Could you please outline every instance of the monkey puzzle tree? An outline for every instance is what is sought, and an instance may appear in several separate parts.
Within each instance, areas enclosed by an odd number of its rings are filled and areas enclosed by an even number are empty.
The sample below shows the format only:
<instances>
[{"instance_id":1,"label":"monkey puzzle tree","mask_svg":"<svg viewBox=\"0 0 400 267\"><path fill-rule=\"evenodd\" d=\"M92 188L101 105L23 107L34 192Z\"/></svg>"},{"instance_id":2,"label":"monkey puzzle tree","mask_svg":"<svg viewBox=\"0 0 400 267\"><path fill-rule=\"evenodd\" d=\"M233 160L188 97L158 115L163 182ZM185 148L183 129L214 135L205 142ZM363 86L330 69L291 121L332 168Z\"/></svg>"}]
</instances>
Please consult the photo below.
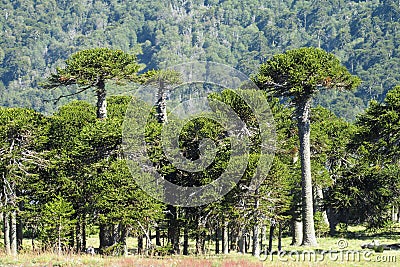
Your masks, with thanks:
<instances>
[{"instance_id":1,"label":"monkey puzzle tree","mask_svg":"<svg viewBox=\"0 0 400 267\"><path fill-rule=\"evenodd\" d=\"M302 186L302 206L303 236L302 245L307 246L313 246L317 245L314 226L313 211L312 181L311 176L310 147L310 114L312 97L318 93L321 89L336 89L349 90L354 88L360 84L360 80L349 72L334 55L321 49L309 47L290 50L274 56L261 65L257 74L254 78L255 81L260 88L270 92L275 96L287 98L295 107L295 116L299 133L301 166Z\"/></svg>"},{"instance_id":2,"label":"monkey puzzle tree","mask_svg":"<svg viewBox=\"0 0 400 267\"><path fill-rule=\"evenodd\" d=\"M43 87L49 89L64 86L77 85L79 89L75 92L68 95L61 95L56 101L61 98L77 94L92 88L96 92L97 98L97 118L103 119L107 117L106 91L105 84L108 80L113 80L117 82L123 80L134 80L137 76L140 66L137 62L136 56L128 54L120 50L114 50L107 48L94 48L80 51L74 54L65 62L66 66L63 68L57 68L55 73L49 77Z\"/></svg>"}]
</instances>

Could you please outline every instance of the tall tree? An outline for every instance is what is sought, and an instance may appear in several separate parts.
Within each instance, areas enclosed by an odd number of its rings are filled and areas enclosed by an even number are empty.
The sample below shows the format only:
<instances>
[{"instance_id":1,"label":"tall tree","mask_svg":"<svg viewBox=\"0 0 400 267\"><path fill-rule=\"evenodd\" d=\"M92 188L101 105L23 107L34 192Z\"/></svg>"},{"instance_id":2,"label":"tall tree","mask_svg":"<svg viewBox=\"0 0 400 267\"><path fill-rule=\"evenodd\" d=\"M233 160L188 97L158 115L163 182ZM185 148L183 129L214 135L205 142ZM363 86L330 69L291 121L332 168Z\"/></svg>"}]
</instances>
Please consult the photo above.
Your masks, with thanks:
<instances>
[{"instance_id":1,"label":"tall tree","mask_svg":"<svg viewBox=\"0 0 400 267\"><path fill-rule=\"evenodd\" d=\"M137 76L140 66L136 60L136 56L128 54L120 50L114 50L107 48L94 48L80 51L74 54L65 62L66 66L63 68L57 68L56 73L51 74L47 81L43 86L45 88L54 88L64 86L77 85L79 90L68 95L63 95L56 99L57 102L60 98L77 94L93 88L97 96L97 118L102 119L107 117L106 89L105 85L107 81L112 80L119 82L122 80L134 80Z\"/></svg>"},{"instance_id":2,"label":"tall tree","mask_svg":"<svg viewBox=\"0 0 400 267\"><path fill-rule=\"evenodd\" d=\"M22 201L22 195L26 186L30 184L30 179L38 175L39 169L45 168L47 163L43 154L44 146L47 139L47 124L46 120L41 114L29 109L15 108L0 108L0 172L1 178L0 185L2 189L0 193L1 201L1 210L3 213L4 235L4 245L7 254L17 254L17 217L20 217L19 208Z\"/></svg>"},{"instance_id":3,"label":"tall tree","mask_svg":"<svg viewBox=\"0 0 400 267\"><path fill-rule=\"evenodd\" d=\"M318 48L309 47L289 50L282 54L275 55L260 66L259 70L254 79L260 88L270 92L275 96L282 97L286 97L295 107L295 114L299 134L301 167L302 177L302 200L303 234L302 246L317 246L317 241L315 235L313 212L313 203L310 152L310 115L312 98L321 90L325 88L330 89L343 89L347 90L352 89L360 84L360 80L349 72L334 55Z\"/></svg>"}]
</instances>

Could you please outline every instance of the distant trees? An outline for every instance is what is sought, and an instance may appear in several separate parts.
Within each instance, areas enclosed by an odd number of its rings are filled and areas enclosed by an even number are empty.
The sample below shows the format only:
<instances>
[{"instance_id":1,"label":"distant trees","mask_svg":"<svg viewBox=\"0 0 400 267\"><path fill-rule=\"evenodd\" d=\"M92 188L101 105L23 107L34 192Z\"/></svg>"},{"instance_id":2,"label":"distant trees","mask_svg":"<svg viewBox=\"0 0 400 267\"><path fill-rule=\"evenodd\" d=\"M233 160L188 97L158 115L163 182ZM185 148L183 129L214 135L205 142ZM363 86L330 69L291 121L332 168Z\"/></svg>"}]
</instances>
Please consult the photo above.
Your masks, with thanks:
<instances>
[{"instance_id":1,"label":"distant trees","mask_svg":"<svg viewBox=\"0 0 400 267\"><path fill-rule=\"evenodd\" d=\"M262 0L230 1L186 1L153 2L138 0L133 3L110 0L93 3L53 1L49 6L29 0L22 5L17 2L3 2L0 21L4 28L4 37L0 41L0 79L6 90L0 92L0 104L7 106L27 106L46 113L56 112L56 107L48 103L43 103L43 99L52 99L69 93L65 88L45 93L37 87L55 66L63 67L64 61L76 51L99 46L120 49L127 53L138 54L138 59L150 69L157 69L180 62L196 60L210 60L231 65L249 74L256 71L259 64L272 55L290 49L306 46L320 47L338 56L346 67L365 81L355 93L329 94L321 103L343 117L354 120L357 113L364 109L371 98L382 101L387 91L393 87L399 79L399 26L396 1L350 1L345 5L343 1L315 2L282 0L277 3L266 3ZM343 108L342 102L358 104L358 109ZM88 100L92 97L86 93L74 98ZM59 107L67 102L60 100ZM50 20L49 15L57 19Z\"/></svg>"}]
</instances>

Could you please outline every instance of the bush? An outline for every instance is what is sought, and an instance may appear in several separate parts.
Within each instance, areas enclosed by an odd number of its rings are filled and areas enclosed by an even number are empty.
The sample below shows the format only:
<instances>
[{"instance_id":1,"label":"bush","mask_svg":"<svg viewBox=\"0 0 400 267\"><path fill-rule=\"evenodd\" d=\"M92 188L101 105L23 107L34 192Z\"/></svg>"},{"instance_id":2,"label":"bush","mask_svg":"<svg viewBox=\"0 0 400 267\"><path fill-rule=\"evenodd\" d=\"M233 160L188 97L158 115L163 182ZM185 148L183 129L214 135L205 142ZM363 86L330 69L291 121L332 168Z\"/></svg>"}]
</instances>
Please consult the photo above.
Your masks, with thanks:
<instances>
[{"instance_id":1,"label":"bush","mask_svg":"<svg viewBox=\"0 0 400 267\"><path fill-rule=\"evenodd\" d=\"M324 221L322 212L317 211L314 215L315 228L316 234L319 237L326 237L329 233L330 229L328 224Z\"/></svg>"}]
</instances>

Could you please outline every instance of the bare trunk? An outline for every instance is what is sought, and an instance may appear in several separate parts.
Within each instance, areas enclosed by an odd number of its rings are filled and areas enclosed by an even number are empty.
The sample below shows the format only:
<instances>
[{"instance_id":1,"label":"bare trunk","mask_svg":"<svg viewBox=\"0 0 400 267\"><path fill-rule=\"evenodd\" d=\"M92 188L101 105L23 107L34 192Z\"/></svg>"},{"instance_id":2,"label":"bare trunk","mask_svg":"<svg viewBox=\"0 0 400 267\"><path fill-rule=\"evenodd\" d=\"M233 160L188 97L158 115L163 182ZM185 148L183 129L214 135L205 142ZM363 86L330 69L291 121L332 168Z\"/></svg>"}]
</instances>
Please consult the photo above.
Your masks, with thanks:
<instances>
[{"instance_id":1,"label":"bare trunk","mask_svg":"<svg viewBox=\"0 0 400 267\"><path fill-rule=\"evenodd\" d=\"M107 110L106 93L105 84L103 80L99 80L96 87L97 99L97 118L99 119L103 119L107 118Z\"/></svg>"},{"instance_id":2,"label":"bare trunk","mask_svg":"<svg viewBox=\"0 0 400 267\"><path fill-rule=\"evenodd\" d=\"M126 242L128 230L126 226L122 224L119 225L121 234L120 233L120 238L119 243L122 245L123 249L123 254L124 256L128 256L128 251L127 242Z\"/></svg>"},{"instance_id":3,"label":"bare trunk","mask_svg":"<svg viewBox=\"0 0 400 267\"><path fill-rule=\"evenodd\" d=\"M267 236L266 234L267 230L267 226L265 225L263 225L262 228L261 235L261 239L260 246L263 250L263 251L265 250L264 245L264 239L265 241Z\"/></svg>"},{"instance_id":4,"label":"bare trunk","mask_svg":"<svg viewBox=\"0 0 400 267\"><path fill-rule=\"evenodd\" d=\"M163 80L161 79L160 78L159 84L156 107L157 112L158 120L159 123L163 123L167 122L167 117L166 100L166 96L167 94L165 84Z\"/></svg>"},{"instance_id":5,"label":"bare trunk","mask_svg":"<svg viewBox=\"0 0 400 267\"><path fill-rule=\"evenodd\" d=\"M293 223L292 228L293 226L292 241L291 245L296 246L302 245L301 244L303 236L303 228L301 218L298 218L294 219L292 223Z\"/></svg>"},{"instance_id":6,"label":"bare trunk","mask_svg":"<svg viewBox=\"0 0 400 267\"><path fill-rule=\"evenodd\" d=\"M138 237L138 250L137 250L139 255L141 255L143 251L143 237L144 236L140 235Z\"/></svg>"},{"instance_id":7,"label":"bare trunk","mask_svg":"<svg viewBox=\"0 0 400 267\"><path fill-rule=\"evenodd\" d=\"M301 172L302 176L302 203L303 235L302 246L317 246L317 242L315 234L314 222L313 213L313 190L311 173L310 148L310 121L311 99L306 97L297 103L298 104L297 111L297 117L300 145Z\"/></svg>"},{"instance_id":8,"label":"bare trunk","mask_svg":"<svg viewBox=\"0 0 400 267\"><path fill-rule=\"evenodd\" d=\"M259 226L258 217L256 213L255 224L253 228L253 240L252 255L258 257L259 257L260 253L259 236ZM259 208L259 200L257 194L258 196L258 188L255 192L255 200L254 209L257 211Z\"/></svg>"},{"instance_id":9,"label":"bare trunk","mask_svg":"<svg viewBox=\"0 0 400 267\"><path fill-rule=\"evenodd\" d=\"M197 255L201 255L204 254L203 245L204 240L204 236L203 229L199 230L198 230L196 234L196 253Z\"/></svg>"},{"instance_id":10,"label":"bare trunk","mask_svg":"<svg viewBox=\"0 0 400 267\"><path fill-rule=\"evenodd\" d=\"M188 231L188 227L187 225L184 229L184 238L183 251L183 255L188 255L189 253L188 254L189 238Z\"/></svg>"},{"instance_id":11,"label":"bare trunk","mask_svg":"<svg viewBox=\"0 0 400 267\"><path fill-rule=\"evenodd\" d=\"M61 219L60 217L59 222L57 229L58 235L57 248L57 252L59 256L61 253L62 248L61 247Z\"/></svg>"},{"instance_id":12,"label":"bare trunk","mask_svg":"<svg viewBox=\"0 0 400 267\"><path fill-rule=\"evenodd\" d=\"M321 188L318 186L317 185L315 190L316 192L316 211L318 211L322 213L322 217L325 224L328 225L329 225L329 222L326 210L324 204L324 197L322 188Z\"/></svg>"},{"instance_id":13,"label":"bare trunk","mask_svg":"<svg viewBox=\"0 0 400 267\"><path fill-rule=\"evenodd\" d=\"M86 249L86 216L87 215L83 214L82 219L82 224L81 228L82 236L82 248L85 249Z\"/></svg>"},{"instance_id":14,"label":"bare trunk","mask_svg":"<svg viewBox=\"0 0 400 267\"><path fill-rule=\"evenodd\" d=\"M396 222L400 223L400 206L396 207L398 208L397 215L398 213L398 221Z\"/></svg>"},{"instance_id":15,"label":"bare trunk","mask_svg":"<svg viewBox=\"0 0 400 267\"><path fill-rule=\"evenodd\" d=\"M149 252L151 248L151 233L149 227L148 227L146 231L145 239L146 241L146 246L145 255L148 256L149 254Z\"/></svg>"},{"instance_id":16,"label":"bare trunk","mask_svg":"<svg viewBox=\"0 0 400 267\"><path fill-rule=\"evenodd\" d=\"M23 225L22 220L20 216L18 216L17 221L17 249L19 252L22 248L23 234ZM22 211L24 210L24 202L22 201L20 202L19 203L19 210Z\"/></svg>"},{"instance_id":17,"label":"bare trunk","mask_svg":"<svg viewBox=\"0 0 400 267\"><path fill-rule=\"evenodd\" d=\"M10 225L9 220L10 222L9 214L8 212L4 212L3 217L3 226L4 242L5 252L8 256L9 255L11 254L10 237Z\"/></svg>"},{"instance_id":18,"label":"bare trunk","mask_svg":"<svg viewBox=\"0 0 400 267\"><path fill-rule=\"evenodd\" d=\"M259 233L259 225L257 224L255 224L253 230L253 237L252 255L258 257L260 256L260 250Z\"/></svg>"},{"instance_id":19,"label":"bare trunk","mask_svg":"<svg viewBox=\"0 0 400 267\"><path fill-rule=\"evenodd\" d=\"M161 240L160 236L161 236L159 227L156 227L156 246L161 246Z\"/></svg>"},{"instance_id":20,"label":"bare trunk","mask_svg":"<svg viewBox=\"0 0 400 267\"><path fill-rule=\"evenodd\" d=\"M272 252L273 246L273 237L276 226L276 222L275 220L271 220L269 236L268 251L271 252Z\"/></svg>"},{"instance_id":21,"label":"bare trunk","mask_svg":"<svg viewBox=\"0 0 400 267\"><path fill-rule=\"evenodd\" d=\"M282 249L282 224L283 223L279 222L278 227L278 251L280 252Z\"/></svg>"},{"instance_id":22,"label":"bare trunk","mask_svg":"<svg viewBox=\"0 0 400 267\"><path fill-rule=\"evenodd\" d=\"M110 224L100 224L100 230L99 234L100 244L100 250L103 250L108 247L114 244L114 225Z\"/></svg>"},{"instance_id":23,"label":"bare trunk","mask_svg":"<svg viewBox=\"0 0 400 267\"><path fill-rule=\"evenodd\" d=\"M241 253L245 253L245 245L244 232L242 228L242 227L241 225L239 230L238 237L238 252Z\"/></svg>"},{"instance_id":24,"label":"bare trunk","mask_svg":"<svg viewBox=\"0 0 400 267\"><path fill-rule=\"evenodd\" d=\"M219 254L220 252L220 243L219 236L220 232L219 225L218 223L215 228L215 254Z\"/></svg>"},{"instance_id":25,"label":"bare trunk","mask_svg":"<svg viewBox=\"0 0 400 267\"><path fill-rule=\"evenodd\" d=\"M76 227L75 230L75 250L77 254L83 250L82 245L81 228L81 222L78 217L75 227Z\"/></svg>"},{"instance_id":26,"label":"bare trunk","mask_svg":"<svg viewBox=\"0 0 400 267\"><path fill-rule=\"evenodd\" d=\"M229 238L228 231L228 220L227 222L225 218L225 220L223 226L222 244L222 249L224 254L228 254L229 252L229 246L228 242Z\"/></svg>"},{"instance_id":27,"label":"bare trunk","mask_svg":"<svg viewBox=\"0 0 400 267\"><path fill-rule=\"evenodd\" d=\"M329 223L330 233L328 233L332 236L336 235L336 227L339 222L338 218L338 214L335 211L335 210L330 207L327 210L327 216Z\"/></svg>"},{"instance_id":28,"label":"bare trunk","mask_svg":"<svg viewBox=\"0 0 400 267\"><path fill-rule=\"evenodd\" d=\"M173 252L175 254L179 254L180 252L179 242L180 232L177 216L178 216L177 212L177 208L171 205L168 205L168 209L170 214L169 218L168 235L169 242L171 243Z\"/></svg>"},{"instance_id":29,"label":"bare trunk","mask_svg":"<svg viewBox=\"0 0 400 267\"><path fill-rule=\"evenodd\" d=\"M398 220L398 215L397 213L398 209L396 205L392 205L392 222L397 222Z\"/></svg>"},{"instance_id":30,"label":"bare trunk","mask_svg":"<svg viewBox=\"0 0 400 267\"><path fill-rule=\"evenodd\" d=\"M10 214L10 243L11 255L17 255L17 218L17 213L14 209Z\"/></svg>"}]
</instances>

